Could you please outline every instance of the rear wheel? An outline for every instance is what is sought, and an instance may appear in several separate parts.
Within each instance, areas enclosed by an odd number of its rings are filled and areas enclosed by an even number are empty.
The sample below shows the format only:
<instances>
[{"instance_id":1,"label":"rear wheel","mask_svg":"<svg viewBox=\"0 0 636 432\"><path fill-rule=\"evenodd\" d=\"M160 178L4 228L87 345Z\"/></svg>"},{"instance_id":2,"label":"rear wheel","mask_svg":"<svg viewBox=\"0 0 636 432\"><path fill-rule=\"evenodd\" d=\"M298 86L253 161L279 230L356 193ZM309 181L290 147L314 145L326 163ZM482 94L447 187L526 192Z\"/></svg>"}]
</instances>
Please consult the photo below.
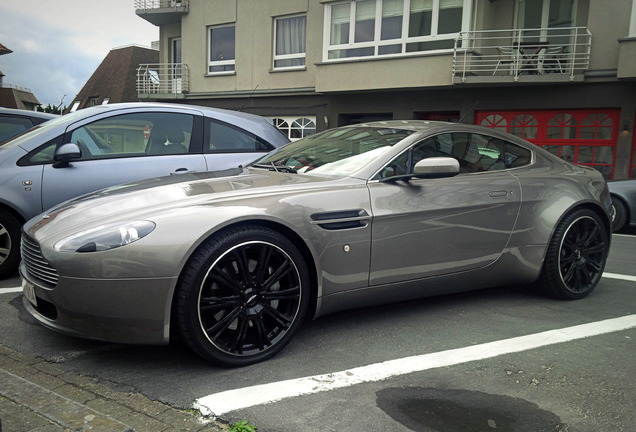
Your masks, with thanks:
<instances>
[{"instance_id":1,"label":"rear wheel","mask_svg":"<svg viewBox=\"0 0 636 432\"><path fill-rule=\"evenodd\" d=\"M560 222L549 244L539 283L544 290L552 296L563 299L578 299L587 296L596 286L601 278L608 254L609 244L608 234L600 217L593 211L586 209L578 209L569 214Z\"/></svg>"},{"instance_id":2,"label":"rear wheel","mask_svg":"<svg viewBox=\"0 0 636 432\"><path fill-rule=\"evenodd\" d=\"M15 273L17 269L20 259L20 253L19 249L20 243L20 229L21 225L17 219L12 215L4 210L0 210L0 278L5 278Z\"/></svg>"},{"instance_id":3,"label":"rear wheel","mask_svg":"<svg viewBox=\"0 0 636 432\"><path fill-rule=\"evenodd\" d=\"M270 229L253 226L237 228L212 236L193 254L184 270L178 287L175 308L176 318L182 337L191 348L205 359L226 366L244 366L270 358L280 351L292 338L305 316L309 300L309 283L306 266L300 253L292 243L280 234Z\"/></svg>"}]
</instances>

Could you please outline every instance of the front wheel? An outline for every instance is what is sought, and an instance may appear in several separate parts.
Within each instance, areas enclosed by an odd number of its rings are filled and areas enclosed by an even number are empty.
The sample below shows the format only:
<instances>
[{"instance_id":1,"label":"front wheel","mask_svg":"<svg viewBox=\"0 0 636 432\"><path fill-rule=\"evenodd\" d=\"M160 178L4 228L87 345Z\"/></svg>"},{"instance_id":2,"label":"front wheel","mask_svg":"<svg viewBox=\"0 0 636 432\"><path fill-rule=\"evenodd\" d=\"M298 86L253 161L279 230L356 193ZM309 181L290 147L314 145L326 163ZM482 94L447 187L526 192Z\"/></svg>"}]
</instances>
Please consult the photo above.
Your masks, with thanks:
<instances>
[{"instance_id":1,"label":"front wheel","mask_svg":"<svg viewBox=\"0 0 636 432\"><path fill-rule=\"evenodd\" d=\"M5 211L0 210L0 279L8 277L16 272L20 259L20 229L21 225L15 217Z\"/></svg>"},{"instance_id":2,"label":"front wheel","mask_svg":"<svg viewBox=\"0 0 636 432\"><path fill-rule=\"evenodd\" d=\"M588 209L578 209L567 215L558 225L548 247L539 283L545 292L554 297L564 299L580 299L591 293L598 283L602 275L608 254L609 244L608 234L600 217L594 212Z\"/></svg>"},{"instance_id":3,"label":"front wheel","mask_svg":"<svg viewBox=\"0 0 636 432\"><path fill-rule=\"evenodd\" d=\"M232 229L212 236L193 254L182 274L176 293L175 316L182 337L191 348L205 359L224 366L244 366L262 361L275 355L291 340L305 316L309 301L309 282L307 270L301 254L291 242L274 230L256 226L247 226Z\"/></svg>"}]
</instances>

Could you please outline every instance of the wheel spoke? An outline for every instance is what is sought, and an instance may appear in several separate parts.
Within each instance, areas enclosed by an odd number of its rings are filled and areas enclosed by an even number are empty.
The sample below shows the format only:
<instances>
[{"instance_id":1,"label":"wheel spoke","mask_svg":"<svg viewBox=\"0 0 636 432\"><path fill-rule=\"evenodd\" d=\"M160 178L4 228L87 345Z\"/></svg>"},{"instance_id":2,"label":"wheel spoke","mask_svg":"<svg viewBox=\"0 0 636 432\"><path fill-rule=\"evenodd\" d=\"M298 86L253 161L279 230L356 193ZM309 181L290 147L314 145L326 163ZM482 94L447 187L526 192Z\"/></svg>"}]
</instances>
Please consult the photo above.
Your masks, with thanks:
<instances>
[{"instance_id":1,"label":"wheel spoke","mask_svg":"<svg viewBox=\"0 0 636 432\"><path fill-rule=\"evenodd\" d=\"M264 305L264 312L266 313L282 326L285 328L289 327L293 321L293 317L287 315L274 308L270 305Z\"/></svg>"},{"instance_id":2,"label":"wheel spoke","mask_svg":"<svg viewBox=\"0 0 636 432\"><path fill-rule=\"evenodd\" d=\"M216 340L220 335L222 333L228 329L228 328L241 312L241 308L237 307L218 321L213 326L206 329L206 333L210 336L211 340Z\"/></svg>"},{"instance_id":3,"label":"wheel spoke","mask_svg":"<svg viewBox=\"0 0 636 432\"><path fill-rule=\"evenodd\" d=\"M265 278L266 272L269 266L270 259L272 255L272 248L268 246L261 246L256 269L254 273L254 280L257 285L262 285Z\"/></svg>"},{"instance_id":4,"label":"wheel spoke","mask_svg":"<svg viewBox=\"0 0 636 432\"><path fill-rule=\"evenodd\" d=\"M238 326L236 331L236 335L233 342L229 348L229 352L235 352L239 354L243 353L243 348L247 334L248 328L248 320L242 317L238 317Z\"/></svg>"},{"instance_id":5,"label":"wheel spoke","mask_svg":"<svg viewBox=\"0 0 636 432\"><path fill-rule=\"evenodd\" d=\"M210 273L210 277L212 281L229 290L233 292L238 292L237 282L232 278L232 276L227 273L225 269L221 268L216 268Z\"/></svg>"},{"instance_id":6,"label":"wheel spoke","mask_svg":"<svg viewBox=\"0 0 636 432\"><path fill-rule=\"evenodd\" d=\"M275 283L280 281L288 275L294 268L291 262L287 258L280 266L267 280L263 282L262 287L263 291L268 291Z\"/></svg>"},{"instance_id":7,"label":"wheel spoke","mask_svg":"<svg viewBox=\"0 0 636 432\"><path fill-rule=\"evenodd\" d=\"M238 296L216 297L213 296L209 297L202 297L200 301L200 308L201 312L203 312L233 307L235 307L240 304L240 299Z\"/></svg>"},{"instance_id":8,"label":"wheel spoke","mask_svg":"<svg viewBox=\"0 0 636 432\"><path fill-rule=\"evenodd\" d=\"M282 290L273 291L269 291L265 293L261 296L266 300L270 302L277 300L297 300L300 296L300 286L295 286L290 288Z\"/></svg>"},{"instance_id":9,"label":"wheel spoke","mask_svg":"<svg viewBox=\"0 0 636 432\"><path fill-rule=\"evenodd\" d=\"M262 315L258 315L252 318L252 319L257 335L258 344L257 345L260 350L264 350L267 346L271 346L271 341L264 323Z\"/></svg>"},{"instance_id":10,"label":"wheel spoke","mask_svg":"<svg viewBox=\"0 0 636 432\"><path fill-rule=\"evenodd\" d=\"M247 256L247 248L239 248L234 250L233 255L235 257L234 261L237 267L239 276L244 284L249 284L250 280L249 259Z\"/></svg>"},{"instance_id":11,"label":"wheel spoke","mask_svg":"<svg viewBox=\"0 0 636 432\"><path fill-rule=\"evenodd\" d=\"M600 233L600 229L598 225L594 224L591 230L587 233L585 238L583 239L585 248L588 249L594 243L598 241Z\"/></svg>"}]
</instances>

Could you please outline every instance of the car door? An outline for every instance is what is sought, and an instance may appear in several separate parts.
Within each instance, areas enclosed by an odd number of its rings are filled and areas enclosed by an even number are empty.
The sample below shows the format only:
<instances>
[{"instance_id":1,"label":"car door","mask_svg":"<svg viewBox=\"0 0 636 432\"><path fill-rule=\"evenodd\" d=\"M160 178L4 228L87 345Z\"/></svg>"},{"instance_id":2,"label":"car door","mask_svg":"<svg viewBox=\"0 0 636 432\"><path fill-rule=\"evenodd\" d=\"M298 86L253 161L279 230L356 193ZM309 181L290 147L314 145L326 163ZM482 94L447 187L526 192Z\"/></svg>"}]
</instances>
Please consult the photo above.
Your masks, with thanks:
<instances>
[{"instance_id":1,"label":"car door","mask_svg":"<svg viewBox=\"0 0 636 432\"><path fill-rule=\"evenodd\" d=\"M373 240L370 269L370 285L376 285L411 280L469 270L486 266L498 258L509 240L519 211L521 195L519 182L506 168L504 164L496 165L499 154L504 159L504 147L489 145L486 137L465 133L448 133L429 138L417 144L386 167L383 176L398 175L408 171L419 159L435 156L456 157L460 163L461 173L453 177L430 179L411 179L407 181L373 181L368 184L373 212L372 236Z\"/></svg>"},{"instance_id":2,"label":"car door","mask_svg":"<svg viewBox=\"0 0 636 432\"><path fill-rule=\"evenodd\" d=\"M44 210L60 202L98 189L118 184L156 177L196 171L205 171L207 167L204 157L200 150L200 117L189 114L164 112L136 112L105 118L68 130L64 137L64 142L76 144L81 149L81 157L68 164L45 164L42 176L42 200ZM44 149L39 152L51 153L52 149Z\"/></svg>"}]
</instances>

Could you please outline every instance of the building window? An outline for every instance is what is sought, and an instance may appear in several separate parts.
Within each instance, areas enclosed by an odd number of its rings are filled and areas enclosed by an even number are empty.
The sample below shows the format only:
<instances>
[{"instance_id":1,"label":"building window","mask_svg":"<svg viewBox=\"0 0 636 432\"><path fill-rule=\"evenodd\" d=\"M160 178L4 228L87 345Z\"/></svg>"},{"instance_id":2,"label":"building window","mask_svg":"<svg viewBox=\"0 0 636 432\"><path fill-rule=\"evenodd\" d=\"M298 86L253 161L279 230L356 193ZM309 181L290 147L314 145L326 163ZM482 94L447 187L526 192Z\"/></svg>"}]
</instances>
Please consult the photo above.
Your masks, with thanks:
<instances>
[{"instance_id":1,"label":"building window","mask_svg":"<svg viewBox=\"0 0 636 432\"><path fill-rule=\"evenodd\" d=\"M603 173L606 179L614 178L615 157L618 138L618 125L621 112L617 109L593 110L550 110L527 112L511 111L489 112L478 112L476 116L476 123L482 126L498 129L516 135L544 148L554 154L567 161L592 167Z\"/></svg>"},{"instance_id":2,"label":"building window","mask_svg":"<svg viewBox=\"0 0 636 432\"><path fill-rule=\"evenodd\" d=\"M306 116L302 117L272 117L275 126L292 141L311 135L316 133L316 124L314 116Z\"/></svg>"},{"instance_id":3,"label":"building window","mask_svg":"<svg viewBox=\"0 0 636 432\"><path fill-rule=\"evenodd\" d=\"M275 38L274 45L275 47L273 68L277 69L288 68L303 68L305 65L306 39L306 16L295 16L275 19Z\"/></svg>"},{"instance_id":4,"label":"building window","mask_svg":"<svg viewBox=\"0 0 636 432\"><path fill-rule=\"evenodd\" d=\"M235 25L229 25L209 28L209 47L208 70L208 74L214 74L233 73L235 70Z\"/></svg>"},{"instance_id":5,"label":"building window","mask_svg":"<svg viewBox=\"0 0 636 432\"><path fill-rule=\"evenodd\" d=\"M405 54L409 53L452 49L460 31L466 31L471 4L470 0L357 0L326 5L325 14L326 30L329 42L325 56L326 60L348 58Z\"/></svg>"}]
</instances>

